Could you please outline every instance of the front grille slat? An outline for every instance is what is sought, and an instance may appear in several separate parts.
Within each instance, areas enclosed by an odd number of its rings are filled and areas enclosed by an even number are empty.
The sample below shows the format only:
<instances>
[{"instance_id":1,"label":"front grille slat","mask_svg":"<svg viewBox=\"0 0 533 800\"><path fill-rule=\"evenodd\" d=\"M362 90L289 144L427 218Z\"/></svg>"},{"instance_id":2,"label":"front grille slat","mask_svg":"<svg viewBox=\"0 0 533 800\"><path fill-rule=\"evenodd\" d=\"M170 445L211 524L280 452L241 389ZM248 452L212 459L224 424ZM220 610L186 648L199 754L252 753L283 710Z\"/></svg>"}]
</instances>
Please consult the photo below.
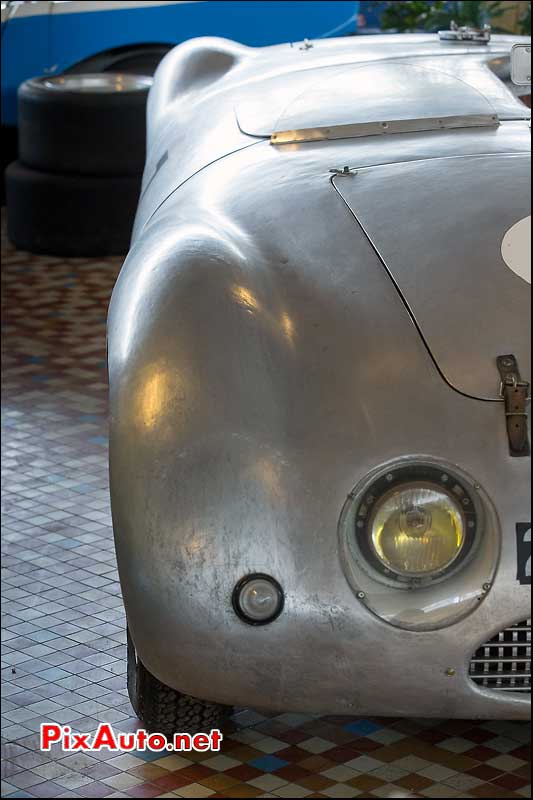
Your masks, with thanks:
<instances>
[{"instance_id":1,"label":"front grille slat","mask_svg":"<svg viewBox=\"0 0 533 800\"><path fill-rule=\"evenodd\" d=\"M531 646L531 643L528 639L527 643L522 643L514 641L500 642L491 645L487 644L483 645L479 648L484 650L494 648L498 649L503 648L526 648L529 650Z\"/></svg>"},{"instance_id":2,"label":"front grille slat","mask_svg":"<svg viewBox=\"0 0 533 800\"><path fill-rule=\"evenodd\" d=\"M473 658L470 663L473 664L495 664L518 663L516 662L531 664L531 656L523 657L516 655L517 656L497 657Z\"/></svg>"},{"instance_id":3,"label":"front grille slat","mask_svg":"<svg viewBox=\"0 0 533 800\"><path fill-rule=\"evenodd\" d=\"M524 620L498 633L487 642L479 647L470 661L470 677L477 685L497 691L501 691L527 693L531 693L531 620Z\"/></svg>"},{"instance_id":4,"label":"front grille slat","mask_svg":"<svg viewBox=\"0 0 533 800\"><path fill-rule=\"evenodd\" d=\"M531 677L531 672L524 672L516 670L494 670L481 673L479 676L485 678L485 677L496 678L500 679L503 678L526 678L529 680Z\"/></svg>"},{"instance_id":5,"label":"front grille slat","mask_svg":"<svg viewBox=\"0 0 533 800\"><path fill-rule=\"evenodd\" d=\"M508 692L510 691L515 692L530 693L531 690L529 685L520 686L518 685L501 685L497 686L490 687L499 691L503 691Z\"/></svg>"}]
</instances>

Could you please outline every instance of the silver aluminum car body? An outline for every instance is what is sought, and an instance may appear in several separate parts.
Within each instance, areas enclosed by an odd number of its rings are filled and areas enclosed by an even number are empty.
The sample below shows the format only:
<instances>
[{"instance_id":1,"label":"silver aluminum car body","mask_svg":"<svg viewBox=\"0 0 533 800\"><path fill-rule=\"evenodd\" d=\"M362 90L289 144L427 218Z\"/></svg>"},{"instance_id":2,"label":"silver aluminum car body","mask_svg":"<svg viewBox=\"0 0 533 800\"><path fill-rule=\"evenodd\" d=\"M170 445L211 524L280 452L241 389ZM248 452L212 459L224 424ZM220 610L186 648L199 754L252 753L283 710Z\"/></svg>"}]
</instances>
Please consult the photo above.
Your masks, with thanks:
<instances>
[{"instance_id":1,"label":"silver aluminum car body","mask_svg":"<svg viewBox=\"0 0 533 800\"><path fill-rule=\"evenodd\" d=\"M431 35L353 38L253 49L220 39L193 40L173 50L162 62L149 97L147 161L132 246L113 293L108 327L111 493L117 558L129 626L141 661L163 682L193 696L222 703L310 712L393 715L528 718L531 709L528 696L476 687L467 673L473 652L493 634L530 616L530 587L517 581L516 523L530 520L530 459L510 457L495 357L513 352L529 380L529 286L503 262L499 249L504 232L529 213L529 112L503 83L515 37L494 37L488 46L446 43ZM479 595L466 612L437 627L413 631L381 619L363 603L346 573L341 514L351 492L374 470L403 459L428 461L464 474L478 493L497 555L482 585L455 585L457 603ZM230 598L239 579L254 572L272 575L285 591L284 612L270 625L253 627L236 617Z\"/></svg>"}]
</instances>

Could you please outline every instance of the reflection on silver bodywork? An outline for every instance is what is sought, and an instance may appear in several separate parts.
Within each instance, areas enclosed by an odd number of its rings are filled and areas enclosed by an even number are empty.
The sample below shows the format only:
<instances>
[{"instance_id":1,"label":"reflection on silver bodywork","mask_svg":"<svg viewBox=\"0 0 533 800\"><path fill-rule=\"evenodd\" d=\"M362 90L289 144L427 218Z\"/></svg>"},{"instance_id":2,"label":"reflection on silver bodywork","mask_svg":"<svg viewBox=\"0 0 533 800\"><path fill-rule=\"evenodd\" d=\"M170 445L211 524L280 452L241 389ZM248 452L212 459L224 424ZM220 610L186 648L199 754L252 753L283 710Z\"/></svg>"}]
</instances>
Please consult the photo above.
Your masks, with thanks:
<instances>
[{"instance_id":1,"label":"reflection on silver bodywork","mask_svg":"<svg viewBox=\"0 0 533 800\"><path fill-rule=\"evenodd\" d=\"M403 293L425 290L418 309L430 322L446 318L451 337L441 336L451 371L478 386L491 375L487 359L513 346L523 357L530 310L519 294L523 282L503 264L499 290L483 284L485 311L474 310L490 340L490 350L465 311L489 268L480 241L494 236L483 224L474 242L468 233L477 184L494 217L520 207L504 166L526 158L531 144L527 113L481 58L479 48L441 43L436 36L320 40L309 50L286 46L256 50L210 37L175 48L162 62L150 94L148 155L133 244L114 292L109 316L110 460L113 520L119 568L128 621L140 660L163 682L193 696L230 704L302 711L367 714L527 718L530 710L526 698L479 691L468 677L468 664L476 645L529 614L529 592L516 581L515 522L530 519L529 461L509 458L502 404L466 397L444 381L391 278L349 208L361 215L393 268L403 273ZM346 568L346 543L338 529L340 514L354 488L379 466L419 454L466 474L477 487L486 522L484 536L463 569L408 600L411 630L392 591L366 574L364 590ZM386 61L388 75L394 59L404 59L402 74L428 75L420 62L438 62L440 86L454 86L471 70L462 98L480 108L489 105L502 121L498 126L271 145L269 139L282 115L304 118L325 126L341 106L313 106L311 89L330 67L346 72L354 64L371 76L371 62ZM251 628L236 616L231 600L235 585L250 573L267 573L280 584L286 597L282 614L269 625ZM365 109L389 102L364 90L357 106L355 81L346 118L365 123ZM514 39L495 37L483 52L484 59L507 58ZM332 187L330 170L352 169L335 179L351 208ZM457 228L449 265L445 227ZM435 289L422 282L431 255ZM464 175L459 163L484 165ZM412 98L410 116L425 117Z\"/></svg>"}]
</instances>

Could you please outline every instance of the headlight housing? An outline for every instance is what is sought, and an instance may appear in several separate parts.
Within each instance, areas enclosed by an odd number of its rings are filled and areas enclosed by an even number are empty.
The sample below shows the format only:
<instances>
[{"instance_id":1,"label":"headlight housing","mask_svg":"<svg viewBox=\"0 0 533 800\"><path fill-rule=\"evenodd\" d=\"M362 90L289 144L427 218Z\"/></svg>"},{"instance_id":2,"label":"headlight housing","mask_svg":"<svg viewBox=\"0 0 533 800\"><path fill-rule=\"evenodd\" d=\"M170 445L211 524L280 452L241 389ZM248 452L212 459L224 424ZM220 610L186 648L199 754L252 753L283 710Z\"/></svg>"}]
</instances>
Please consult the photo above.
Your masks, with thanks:
<instances>
[{"instance_id":1,"label":"headlight housing","mask_svg":"<svg viewBox=\"0 0 533 800\"><path fill-rule=\"evenodd\" d=\"M430 483L407 483L391 490L376 501L368 526L369 544L380 566L388 572L407 577L423 577L436 575L446 570L459 558L466 540L467 524L461 505L451 494Z\"/></svg>"},{"instance_id":2,"label":"headlight housing","mask_svg":"<svg viewBox=\"0 0 533 800\"><path fill-rule=\"evenodd\" d=\"M473 543L477 526L477 517L474 503L465 484L447 472L424 465L414 465L390 471L376 480L361 497L356 516L356 532L361 550L371 567L387 578L415 585L436 579L458 566L467 555Z\"/></svg>"},{"instance_id":3,"label":"headlight housing","mask_svg":"<svg viewBox=\"0 0 533 800\"><path fill-rule=\"evenodd\" d=\"M348 495L339 519L339 547L342 568L357 600L370 612L393 626L413 630L433 630L450 625L475 610L491 590L500 554L501 534L498 517L490 497L470 476L457 467L427 456L407 456L378 466L364 477Z\"/></svg>"}]
</instances>

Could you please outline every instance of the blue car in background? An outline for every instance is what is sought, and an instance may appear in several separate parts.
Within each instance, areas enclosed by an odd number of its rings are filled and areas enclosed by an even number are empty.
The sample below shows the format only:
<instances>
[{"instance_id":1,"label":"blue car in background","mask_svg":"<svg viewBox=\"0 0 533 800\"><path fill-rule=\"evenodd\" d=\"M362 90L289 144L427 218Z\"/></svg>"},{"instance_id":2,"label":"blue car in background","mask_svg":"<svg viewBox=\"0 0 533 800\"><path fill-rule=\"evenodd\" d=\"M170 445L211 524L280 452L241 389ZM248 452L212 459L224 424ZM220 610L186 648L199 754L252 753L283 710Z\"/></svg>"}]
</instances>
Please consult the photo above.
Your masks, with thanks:
<instances>
[{"instance_id":1,"label":"blue car in background","mask_svg":"<svg viewBox=\"0 0 533 800\"><path fill-rule=\"evenodd\" d=\"M214 35L231 39L250 46L262 46L289 41L342 35L356 32L359 2L340 0L286 2L281 0L203 2L199 1L170 2L118 0L109 2L73 0L69 2L2 2L1 109L3 126L17 126L17 88L24 80L33 77L70 71L90 73L108 71L152 74L164 54L174 46L193 37Z\"/></svg>"}]
</instances>

